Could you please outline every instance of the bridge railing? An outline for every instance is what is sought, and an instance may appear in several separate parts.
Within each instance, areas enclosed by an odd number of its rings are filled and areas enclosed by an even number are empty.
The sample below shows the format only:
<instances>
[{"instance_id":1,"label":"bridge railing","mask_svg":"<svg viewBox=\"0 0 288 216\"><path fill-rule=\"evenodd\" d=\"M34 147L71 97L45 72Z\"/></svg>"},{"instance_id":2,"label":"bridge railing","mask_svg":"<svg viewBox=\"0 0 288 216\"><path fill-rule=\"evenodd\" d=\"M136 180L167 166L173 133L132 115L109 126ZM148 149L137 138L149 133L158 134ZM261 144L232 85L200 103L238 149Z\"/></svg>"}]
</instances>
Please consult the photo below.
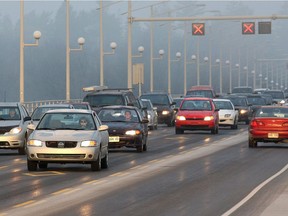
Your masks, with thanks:
<instances>
[{"instance_id":1,"label":"bridge railing","mask_svg":"<svg viewBox=\"0 0 288 216\"><path fill-rule=\"evenodd\" d=\"M77 103L83 101L80 99L71 99L71 100L67 102L66 100L50 100L38 101L24 102L23 104L29 113L31 115L35 108L41 105L57 104L68 103Z\"/></svg>"}]
</instances>

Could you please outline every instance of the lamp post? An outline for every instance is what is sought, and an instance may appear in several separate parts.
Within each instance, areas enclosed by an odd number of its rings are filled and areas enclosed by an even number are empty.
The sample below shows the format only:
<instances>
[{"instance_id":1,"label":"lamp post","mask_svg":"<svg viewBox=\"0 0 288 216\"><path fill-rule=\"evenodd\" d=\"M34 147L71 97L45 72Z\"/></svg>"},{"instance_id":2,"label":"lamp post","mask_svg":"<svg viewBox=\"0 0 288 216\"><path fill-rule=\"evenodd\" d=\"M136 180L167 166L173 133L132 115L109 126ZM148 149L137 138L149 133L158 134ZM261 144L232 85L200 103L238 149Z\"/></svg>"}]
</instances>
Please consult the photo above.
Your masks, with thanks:
<instances>
[{"instance_id":1,"label":"lamp post","mask_svg":"<svg viewBox=\"0 0 288 216\"><path fill-rule=\"evenodd\" d=\"M240 85L240 64L236 63L238 64L235 64L235 66L238 70L238 88Z\"/></svg>"},{"instance_id":2,"label":"lamp post","mask_svg":"<svg viewBox=\"0 0 288 216\"><path fill-rule=\"evenodd\" d=\"M163 49L160 49L158 53L159 53L159 57L154 58L153 55L153 50L150 50L150 54L151 58L150 63L151 61L150 66L150 92L153 92L154 88L153 90L154 82L154 67L153 69L154 65L153 62L154 60L158 60L162 59L165 52Z\"/></svg>"},{"instance_id":3,"label":"lamp post","mask_svg":"<svg viewBox=\"0 0 288 216\"><path fill-rule=\"evenodd\" d=\"M251 72L253 76L253 89L255 89L256 77L256 72L257 71L253 70Z\"/></svg>"},{"instance_id":4,"label":"lamp post","mask_svg":"<svg viewBox=\"0 0 288 216\"><path fill-rule=\"evenodd\" d=\"M196 60L197 72L197 85L200 85L200 62L199 58L195 55L192 55L191 58L193 62ZM206 64L209 60L209 59L208 57L204 57L203 59ZM210 76L210 72L209 75ZM209 78L210 81L210 77Z\"/></svg>"},{"instance_id":5,"label":"lamp post","mask_svg":"<svg viewBox=\"0 0 288 216\"><path fill-rule=\"evenodd\" d=\"M38 46L40 37L41 37L41 32L39 31L35 31L33 34L33 35L35 39L36 40L34 44L25 44L24 41L24 0L20 0L20 90L19 95L20 99L20 103L23 103L25 99L24 94L24 50L25 46Z\"/></svg>"},{"instance_id":6,"label":"lamp post","mask_svg":"<svg viewBox=\"0 0 288 216\"><path fill-rule=\"evenodd\" d=\"M232 92L232 72L231 65L229 60L226 60L225 63L229 68L229 92Z\"/></svg>"},{"instance_id":7,"label":"lamp post","mask_svg":"<svg viewBox=\"0 0 288 216\"><path fill-rule=\"evenodd\" d=\"M103 86L104 84L104 55L113 55L115 52L115 48L116 50L117 44L115 42L111 42L110 45L112 52L104 52L103 43L103 3L102 5L103 1L104 0L100 0L99 3L99 7L100 13L99 22L100 40L100 86Z\"/></svg>"},{"instance_id":8,"label":"lamp post","mask_svg":"<svg viewBox=\"0 0 288 216\"><path fill-rule=\"evenodd\" d=\"M219 85L219 91L221 95L222 93L222 67L221 60L220 59L216 59L215 63L216 61L216 64L219 64L219 80L220 78Z\"/></svg>"},{"instance_id":9,"label":"lamp post","mask_svg":"<svg viewBox=\"0 0 288 216\"><path fill-rule=\"evenodd\" d=\"M248 86L248 67L246 66L244 66L243 69L246 74L246 86Z\"/></svg>"},{"instance_id":10,"label":"lamp post","mask_svg":"<svg viewBox=\"0 0 288 216\"><path fill-rule=\"evenodd\" d=\"M177 52L176 55L176 59L174 60L170 60L172 59L168 58L168 93L171 94L171 62L175 62L180 60L181 56L181 52Z\"/></svg>"},{"instance_id":11,"label":"lamp post","mask_svg":"<svg viewBox=\"0 0 288 216\"><path fill-rule=\"evenodd\" d=\"M261 89L262 87L262 74L259 74L259 85Z\"/></svg>"},{"instance_id":12,"label":"lamp post","mask_svg":"<svg viewBox=\"0 0 288 216\"><path fill-rule=\"evenodd\" d=\"M113 55L115 52L116 46L117 48L117 43L115 42L111 42L110 45L111 50L112 48L112 52L104 52L103 47L103 45L99 45L101 46L100 51L100 86L103 86L104 84L104 55Z\"/></svg>"},{"instance_id":13,"label":"lamp post","mask_svg":"<svg viewBox=\"0 0 288 216\"><path fill-rule=\"evenodd\" d=\"M71 49L70 46L70 9L69 0L66 0L66 100L67 102L70 101L70 52L73 51L79 51L83 50L83 46L85 42L85 40L83 37L79 37L78 39L78 43L80 47L81 48L75 49Z\"/></svg>"}]
</instances>

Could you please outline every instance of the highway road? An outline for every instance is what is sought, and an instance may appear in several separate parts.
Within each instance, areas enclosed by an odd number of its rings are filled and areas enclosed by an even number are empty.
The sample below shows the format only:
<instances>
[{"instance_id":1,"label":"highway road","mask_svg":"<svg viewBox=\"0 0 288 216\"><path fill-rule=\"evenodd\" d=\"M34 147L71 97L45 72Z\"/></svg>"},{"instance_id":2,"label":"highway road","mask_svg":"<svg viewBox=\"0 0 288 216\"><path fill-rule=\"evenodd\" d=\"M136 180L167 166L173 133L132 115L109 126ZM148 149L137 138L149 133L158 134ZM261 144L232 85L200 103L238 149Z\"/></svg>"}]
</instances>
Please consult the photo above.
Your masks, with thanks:
<instances>
[{"instance_id":1,"label":"highway road","mask_svg":"<svg viewBox=\"0 0 288 216\"><path fill-rule=\"evenodd\" d=\"M0 150L0 216L9 215L42 215L59 215L66 216L77 215L81 216L100 215L134 215L181 216L191 215L195 216L236 215L262 215L269 204L273 202L286 187L288 176L286 169L282 173L278 172L288 164L288 144L261 144L257 149L249 149L247 141L247 126L243 124L236 130L221 128L218 135L213 135L209 132L197 131L186 132L176 136L173 127L159 126L159 130L149 131L148 152L138 153L133 149L121 149L111 150L109 156L110 168L99 172L92 172L89 165L69 164L49 164L47 170L39 170L35 172L28 172L26 166L26 157L18 155L16 151L8 150ZM276 173L280 174L270 180Z\"/></svg>"}]
</instances>

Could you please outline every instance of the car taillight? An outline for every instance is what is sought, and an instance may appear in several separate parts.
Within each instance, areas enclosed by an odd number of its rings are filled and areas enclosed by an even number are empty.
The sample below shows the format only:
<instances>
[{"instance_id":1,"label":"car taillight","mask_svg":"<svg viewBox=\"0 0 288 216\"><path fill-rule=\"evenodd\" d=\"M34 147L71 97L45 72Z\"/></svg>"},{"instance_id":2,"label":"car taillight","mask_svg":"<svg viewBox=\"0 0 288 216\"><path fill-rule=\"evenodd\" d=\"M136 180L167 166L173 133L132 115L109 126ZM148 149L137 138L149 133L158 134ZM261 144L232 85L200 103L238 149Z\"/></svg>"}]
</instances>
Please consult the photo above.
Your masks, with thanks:
<instances>
[{"instance_id":1,"label":"car taillight","mask_svg":"<svg viewBox=\"0 0 288 216\"><path fill-rule=\"evenodd\" d=\"M284 127L288 127L288 122L286 122L281 125Z\"/></svg>"},{"instance_id":2,"label":"car taillight","mask_svg":"<svg viewBox=\"0 0 288 216\"><path fill-rule=\"evenodd\" d=\"M250 122L250 126L252 127L263 126L265 125L263 122L255 120L254 120Z\"/></svg>"}]
</instances>

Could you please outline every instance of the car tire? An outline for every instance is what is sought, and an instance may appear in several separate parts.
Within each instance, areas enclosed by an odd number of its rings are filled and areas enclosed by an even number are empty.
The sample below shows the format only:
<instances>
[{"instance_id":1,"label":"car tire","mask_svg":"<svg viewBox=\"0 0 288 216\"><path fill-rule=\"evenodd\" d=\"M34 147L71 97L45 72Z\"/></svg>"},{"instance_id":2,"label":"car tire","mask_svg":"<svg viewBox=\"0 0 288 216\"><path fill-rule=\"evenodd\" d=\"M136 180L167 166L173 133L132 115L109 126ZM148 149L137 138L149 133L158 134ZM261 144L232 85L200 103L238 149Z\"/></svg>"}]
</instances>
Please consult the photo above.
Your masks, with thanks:
<instances>
[{"instance_id":1,"label":"car tire","mask_svg":"<svg viewBox=\"0 0 288 216\"><path fill-rule=\"evenodd\" d=\"M91 165L91 170L94 171L100 171L101 169L101 149L99 149L98 157L97 160L92 162Z\"/></svg>"},{"instance_id":2,"label":"car tire","mask_svg":"<svg viewBox=\"0 0 288 216\"><path fill-rule=\"evenodd\" d=\"M178 134L183 134L184 132L184 130L175 128L175 133Z\"/></svg>"},{"instance_id":3,"label":"car tire","mask_svg":"<svg viewBox=\"0 0 288 216\"><path fill-rule=\"evenodd\" d=\"M41 169L47 169L48 167L48 163L46 162L39 162L38 167Z\"/></svg>"},{"instance_id":4,"label":"car tire","mask_svg":"<svg viewBox=\"0 0 288 216\"><path fill-rule=\"evenodd\" d=\"M231 129L238 129L238 122L235 121L233 125L232 124Z\"/></svg>"},{"instance_id":5,"label":"car tire","mask_svg":"<svg viewBox=\"0 0 288 216\"><path fill-rule=\"evenodd\" d=\"M215 126L211 131L211 134L218 134L219 132L219 126Z\"/></svg>"},{"instance_id":6,"label":"car tire","mask_svg":"<svg viewBox=\"0 0 288 216\"><path fill-rule=\"evenodd\" d=\"M24 141L23 146L18 148L18 154L21 155L26 155L27 145L27 137L25 137Z\"/></svg>"},{"instance_id":7,"label":"car tire","mask_svg":"<svg viewBox=\"0 0 288 216\"><path fill-rule=\"evenodd\" d=\"M108 150L104 158L102 159L101 160L101 168L106 169L109 167L109 161Z\"/></svg>"},{"instance_id":8,"label":"car tire","mask_svg":"<svg viewBox=\"0 0 288 216\"><path fill-rule=\"evenodd\" d=\"M252 138L249 138L248 142L249 144L249 148L256 148L257 146L258 145L256 140Z\"/></svg>"},{"instance_id":9,"label":"car tire","mask_svg":"<svg viewBox=\"0 0 288 216\"><path fill-rule=\"evenodd\" d=\"M143 151L146 152L147 150L147 143L148 137L146 136L144 145L143 146Z\"/></svg>"},{"instance_id":10,"label":"car tire","mask_svg":"<svg viewBox=\"0 0 288 216\"><path fill-rule=\"evenodd\" d=\"M28 171L37 171L37 167L38 163L37 161L32 161L27 159L27 167Z\"/></svg>"}]
</instances>

